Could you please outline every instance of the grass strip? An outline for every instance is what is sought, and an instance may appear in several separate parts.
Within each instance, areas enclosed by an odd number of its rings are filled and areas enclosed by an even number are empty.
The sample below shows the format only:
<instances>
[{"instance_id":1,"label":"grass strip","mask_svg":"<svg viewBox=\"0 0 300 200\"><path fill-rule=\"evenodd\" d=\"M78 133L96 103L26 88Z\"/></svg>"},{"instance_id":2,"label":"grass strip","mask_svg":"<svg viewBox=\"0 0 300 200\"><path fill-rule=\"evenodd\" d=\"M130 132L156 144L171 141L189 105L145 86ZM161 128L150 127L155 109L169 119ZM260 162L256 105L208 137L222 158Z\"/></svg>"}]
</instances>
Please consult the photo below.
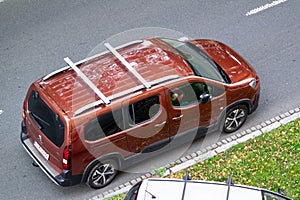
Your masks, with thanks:
<instances>
[{"instance_id":1,"label":"grass strip","mask_svg":"<svg viewBox=\"0 0 300 200\"><path fill-rule=\"evenodd\" d=\"M200 162L186 169L170 175L169 178L182 178L185 174L186 171L188 171L193 180L203 180L225 182L231 173L233 174L233 179L236 184L239 184L253 186L277 192L278 188L283 188L287 196L296 200L300 200L300 165L299 161L300 155L300 119L297 119L270 132L263 134L260 136L234 146L228 150L202 162ZM108 199L112 200L120 200L126 195L122 194Z\"/></svg>"}]
</instances>

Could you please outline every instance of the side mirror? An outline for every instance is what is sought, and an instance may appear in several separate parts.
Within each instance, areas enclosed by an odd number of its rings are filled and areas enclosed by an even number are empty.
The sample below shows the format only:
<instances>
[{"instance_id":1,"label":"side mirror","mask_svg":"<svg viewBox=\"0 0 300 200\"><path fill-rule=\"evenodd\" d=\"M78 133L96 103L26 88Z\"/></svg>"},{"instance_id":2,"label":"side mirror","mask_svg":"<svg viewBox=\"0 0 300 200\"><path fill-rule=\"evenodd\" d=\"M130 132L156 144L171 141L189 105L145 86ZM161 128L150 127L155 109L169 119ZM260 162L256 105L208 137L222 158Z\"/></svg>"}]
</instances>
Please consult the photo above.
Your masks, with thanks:
<instances>
[{"instance_id":1,"label":"side mirror","mask_svg":"<svg viewBox=\"0 0 300 200\"><path fill-rule=\"evenodd\" d=\"M284 196L286 196L286 195L283 189L282 188L278 188L278 193Z\"/></svg>"},{"instance_id":2,"label":"side mirror","mask_svg":"<svg viewBox=\"0 0 300 200\"><path fill-rule=\"evenodd\" d=\"M209 102L211 100L212 96L211 94L204 93L200 95L199 99L200 103L204 103L202 104Z\"/></svg>"}]
</instances>

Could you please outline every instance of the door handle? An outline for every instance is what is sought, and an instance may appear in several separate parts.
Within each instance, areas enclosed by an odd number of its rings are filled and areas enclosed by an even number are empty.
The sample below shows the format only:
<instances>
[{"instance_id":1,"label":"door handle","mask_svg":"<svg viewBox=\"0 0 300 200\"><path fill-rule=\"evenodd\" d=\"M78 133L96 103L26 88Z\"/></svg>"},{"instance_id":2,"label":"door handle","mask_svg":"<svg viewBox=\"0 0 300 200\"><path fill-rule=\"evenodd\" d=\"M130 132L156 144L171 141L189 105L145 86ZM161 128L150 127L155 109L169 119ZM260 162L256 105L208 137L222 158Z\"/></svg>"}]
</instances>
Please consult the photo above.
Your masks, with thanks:
<instances>
[{"instance_id":1,"label":"door handle","mask_svg":"<svg viewBox=\"0 0 300 200\"><path fill-rule=\"evenodd\" d=\"M178 121L184 116L182 115L179 116L175 117L172 118L173 121Z\"/></svg>"},{"instance_id":2,"label":"door handle","mask_svg":"<svg viewBox=\"0 0 300 200\"><path fill-rule=\"evenodd\" d=\"M158 124L155 124L155 127L161 127L165 125L166 123L166 121L163 122Z\"/></svg>"}]
</instances>

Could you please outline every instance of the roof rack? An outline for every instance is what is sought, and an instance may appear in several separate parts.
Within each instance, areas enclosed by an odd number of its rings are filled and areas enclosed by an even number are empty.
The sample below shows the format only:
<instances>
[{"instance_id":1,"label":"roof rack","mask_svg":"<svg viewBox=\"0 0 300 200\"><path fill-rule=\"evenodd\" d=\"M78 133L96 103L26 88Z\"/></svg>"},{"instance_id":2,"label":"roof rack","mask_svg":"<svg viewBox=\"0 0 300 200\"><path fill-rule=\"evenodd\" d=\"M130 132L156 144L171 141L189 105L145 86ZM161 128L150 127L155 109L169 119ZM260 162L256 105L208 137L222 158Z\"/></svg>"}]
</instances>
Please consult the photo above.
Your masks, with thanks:
<instances>
[{"instance_id":1,"label":"roof rack","mask_svg":"<svg viewBox=\"0 0 300 200\"><path fill-rule=\"evenodd\" d=\"M127 69L142 83L147 89L151 87L151 86L137 71L126 61L122 55L117 52L115 48L114 48L108 43L104 43L104 45L112 54L116 56Z\"/></svg>"},{"instance_id":2,"label":"roof rack","mask_svg":"<svg viewBox=\"0 0 300 200\"><path fill-rule=\"evenodd\" d=\"M226 200L230 199L229 198L230 188L231 185L234 185L234 183L232 179L232 176L234 175L230 174L228 181L227 179L227 184L228 186Z\"/></svg>"},{"instance_id":3,"label":"roof rack","mask_svg":"<svg viewBox=\"0 0 300 200\"><path fill-rule=\"evenodd\" d=\"M110 101L112 101L113 100L140 90L144 89L144 85L141 85L137 86L119 93L115 94L106 98ZM73 114L74 117L79 115L93 108L102 104L104 104L104 102L102 99L97 101L86 105L75 111ZM169 81L176 79L180 77L180 75L172 75L157 79L148 83L151 85L155 85Z\"/></svg>"},{"instance_id":4,"label":"roof rack","mask_svg":"<svg viewBox=\"0 0 300 200\"><path fill-rule=\"evenodd\" d=\"M71 66L66 66L64 67L59 69L52 72L45 76L44 76L42 80L44 81L50 78L55 75L65 71L71 68L69 67ZM77 66L83 63L91 60L98 57L106 54L110 52L110 51L107 50L105 51L95 55L82 60L75 63L76 67ZM143 40L134 40L136 41L132 41L121 45L117 47L114 48L116 49L120 49L131 45L138 44L144 42Z\"/></svg>"},{"instance_id":5,"label":"roof rack","mask_svg":"<svg viewBox=\"0 0 300 200\"><path fill-rule=\"evenodd\" d=\"M94 91L105 104L109 104L110 102L109 98L108 100L107 98L91 81L75 64L67 57L63 59L65 60L65 62L69 65L86 84Z\"/></svg>"}]
</instances>

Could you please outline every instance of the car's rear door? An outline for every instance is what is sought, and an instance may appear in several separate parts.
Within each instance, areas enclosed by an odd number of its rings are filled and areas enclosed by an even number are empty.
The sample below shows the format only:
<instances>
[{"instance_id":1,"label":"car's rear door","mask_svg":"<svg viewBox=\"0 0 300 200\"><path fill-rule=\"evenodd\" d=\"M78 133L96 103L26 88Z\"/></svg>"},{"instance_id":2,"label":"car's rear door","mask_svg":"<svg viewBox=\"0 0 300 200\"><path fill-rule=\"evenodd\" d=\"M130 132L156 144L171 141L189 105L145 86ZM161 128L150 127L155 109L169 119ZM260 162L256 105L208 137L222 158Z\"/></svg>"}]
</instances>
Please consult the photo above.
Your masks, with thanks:
<instances>
[{"instance_id":1,"label":"car's rear door","mask_svg":"<svg viewBox=\"0 0 300 200\"><path fill-rule=\"evenodd\" d=\"M125 118L126 129L128 146L131 152L137 153L142 152L149 152L154 151L166 145L169 141L169 123L166 111L165 94L163 89L159 89L153 92L149 92L149 95L141 97L137 97L124 101L123 106Z\"/></svg>"},{"instance_id":2,"label":"car's rear door","mask_svg":"<svg viewBox=\"0 0 300 200\"><path fill-rule=\"evenodd\" d=\"M59 174L62 170L62 157L63 151L66 145L65 138L65 124L62 118L57 114L58 112L53 109L54 105L50 106L51 105L48 100L46 94L45 96L41 89L35 88L37 89L31 91L28 96L28 102L25 103L24 111L25 113L25 121L27 128L27 132L30 139L34 147L42 157L39 161L45 165L51 164L52 167L56 169ZM39 155L34 155L37 157ZM31 146L31 144L26 144L29 145Z\"/></svg>"}]
</instances>

